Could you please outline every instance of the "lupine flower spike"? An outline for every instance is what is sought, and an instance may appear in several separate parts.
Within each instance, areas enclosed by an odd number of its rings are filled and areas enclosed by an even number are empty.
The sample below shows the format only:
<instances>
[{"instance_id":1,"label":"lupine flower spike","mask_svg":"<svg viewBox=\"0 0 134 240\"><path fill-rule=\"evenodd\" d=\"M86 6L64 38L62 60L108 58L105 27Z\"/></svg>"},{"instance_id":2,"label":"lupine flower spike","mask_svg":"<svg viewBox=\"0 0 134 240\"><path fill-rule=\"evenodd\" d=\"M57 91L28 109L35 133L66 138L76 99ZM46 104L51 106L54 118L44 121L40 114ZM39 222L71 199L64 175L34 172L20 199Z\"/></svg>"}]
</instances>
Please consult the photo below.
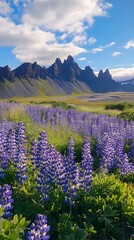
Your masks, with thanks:
<instances>
[{"instance_id":1,"label":"lupine flower spike","mask_svg":"<svg viewBox=\"0 0 134 240\"><path fill-rule=\"evenodd\" d=\"M41 214L37 214L34 223L32 223L30 227L30 231L28 231L28 233L27 240L48 240L51 238L49 237L51 236L47 235L50 229L50 227L51 226L47 225L47 217Z\"/></svg>"}]
</instances>

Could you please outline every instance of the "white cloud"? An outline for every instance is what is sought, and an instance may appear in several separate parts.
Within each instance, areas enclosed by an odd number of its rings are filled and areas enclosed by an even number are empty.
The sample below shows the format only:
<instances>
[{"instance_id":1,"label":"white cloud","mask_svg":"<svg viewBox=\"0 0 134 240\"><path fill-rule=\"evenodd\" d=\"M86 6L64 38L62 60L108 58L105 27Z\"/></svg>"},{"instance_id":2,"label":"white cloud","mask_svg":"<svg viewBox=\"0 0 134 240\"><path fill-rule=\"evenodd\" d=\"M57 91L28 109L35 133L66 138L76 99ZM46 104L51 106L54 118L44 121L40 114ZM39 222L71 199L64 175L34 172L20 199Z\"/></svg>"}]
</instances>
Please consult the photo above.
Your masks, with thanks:
<instances>
[{"instance_id":1,"label":"white cloud","mask_svg":"<svg viewBox=\"0 0 134 240\"><path fill-rule=\"evenodd\" d=\"M101 46L100 46L97 48L93 48L90 52L94 54L98 53L96 52L101 52L105 49L113 46L114 44L115 46L115 42L111 42L111 43Z\"/></svg>"},{"instance_id":2,"label":"white cloud","mask_svg":"<svg viewBox=\"0 0 134 240\"><path fill-rule=\"evenodd\" d=\"M82 0L84 1L78 0L58 0L55 4L55 0L33 0L26 8L26 13L23 17L23 21L29 23L33 25L44 26L46 29L54 31L57 30L61 32L75 33L79 33L84 31L85 27L85 22L87 26L91 26L94 22L94 18L98 16L104 16L108 13L105 11L113 5L101 0Z\"/></svg>"},{"instance_id":3,"label":"white cloud","mask_svg":"<svg viewBox=\"0 0 134 240\"><path fill-rule=\"evenodd\" d=\"M74 56L86 51L85 49L74 45L73 43L59 44L56 41L55 35L52 33L43 31L36 27L37 28L32 28L31 26L27 25L16 25L7 18L4 18L0 17L0 46L13 46L14 48L13 52L16 56L16 58L22 61L28 61L32 62L37 60L39 64L50 64L59 56L62 60L66 58L70 53Z\"/></svg>"},{"instance_id":4,"label":"white cloud","mask_svg":"<svg viewBox=\"0 0 134 240\"><path fill-rule=\"evenodd\" d=\"M18 6L20 3L24 5L25 7L25 4L28 4L32 2L32 0L10 0L12 1L14 5Z\"/></svg>"},{"instance_id":5,"label":"white cloud","mask_svg":"<svg viewBox=\"0 0 134 240\"><path fill-rule=\"evenodd\" d=\"M71 43L65 44L61 44L56 43L52 44L47 44L41 47L31 47L25 48L27 47L16 47L13 51L13 52L16 56L16 58L24 62L24 61L35 62L33 61L38 61L39 64L44 65L44 64L48 65L53 63L57 57L63 60L64 60L71 52L72 56L78 55L80 53L85 52L85 49L77 47Z\"/></svg>"},{"instance_id":6,"label":"white cloud","mask_svg":"<svg viewBox=\"0 0 134 240\"><path fill-rule=\"evenodd\" d=\"M113 78L114 79L118 81L123 80L128 80L132 78L134 78L134 67L129 67L131 68L122 68L110 69L110 72Z\"/></svg>"},{"instance_id":7,"label":"white cloud","mask_svg":"<svg viewBox=\"0 0 134 240\"><path fill-rule=\"evenodd\" d=\"M0 3L0 15L5 16L7 16L12 10L10 7L10 6L5 0L1 0Z\"/></svg>"},{"instance_id":8,"label":"white cloud","mask_svg":"<svg viewBox=\"0 0 134 240\"><path fill-rule=\"evenodd\" d=\"M55 40L55 35L52 33L43 31L38 28L32 28L31 26L24 24L26 25L15 25L15 23L11 22L8 18L4 18L0 17L0 46L22 46L23 44L23 47L28 46L28 47L35 46L41 47L43 44L56 41ZM38 38L38 42L37 40Z\"/></svg>"},{"instance_id":9,"label":"white cloud","mask_svg":"<svg viewBox=\"0 0 134 240\"><path fill-rule=\"evenodd\" d=\"M110 43L99 47L103 49L111 47L116 44L115 43L114 41Z\"/></svg>"},{"instance_id":10,"label":"white cloud","mask_svg":"<svg viewBox=\"0 0 134 240\"><path fill-rule=\"evenodd\" d=\"M118 64L115 66L120 67L125 67L127 65L123 64Z\"/></svg>"},{"instance_id":11,"label":"white cloud","mask_svg":"<svg viewBox=\"0 0 134 240\"><path fill-rule=\"evenodd\" d=\"M60 40L65 40L66 39L68 35L65 33L64 33L60 36Z\"/></svg>"},{"instance_id":12,"label":"white cloud","mask_svg":"<svg viewBox=\"0 0 134 240\"><path fill-rule=\"evenodd\" d=\"M93 48L91 51L91 53L96 54L98 52L102 52L104 50L101 48Z\"/></svg>"},{"instance_id":13,"label":"white cloud","mask_svg":"<svg viewBox=\"0 0 134 240\"><path fill-rule=\"evenodd\" d=\"M75 36L74 37L72 40L74 43L78 44L82 44L82 45L86 44L87 40L87 38L86 34L82 33L84 34L79 34Z\"/></svg>"},{"instance_id":14,"label":"white cloud","mask_svg":"<svg viewBox=\"0 0 134 240\"><path fill-rule=\"evenodd\" d=\"M130 41L128 41L126 45L124 47L125 49L134 48L134 41L132 40Z\"/></svg>"},{"instance_id":15,"label":"white cloud","mask_svg":"<svg viewBox=\"0 0 134 240\"><path fill-rule=\"evenodd\" d=\"M18 60L23 61L37 61L41 64L50 64L54 61L56 57L60 57L62 60L69 55L75 56L86 51L81 45L87 43L87 37L86 32L87 28L91 26L95 20L95 17L107 15L107 10L113 5L102 0L67 0L58 0L55 5L55 0L0 0L0 46L10 46L14 48L13 52ZM10 15L10 19L6 16L12 11L14 15ZM15 11L11 7L16 9L15 4L19 10ZM92 38L92 42L96 40ZM89 41L91 42L91 38Z\"/></svg>"},{"instance_id":16,"label":"white cloud","mask_svg":"<svg viewBox=\"0 0 134 240\"><path fill-rule=\"evenodd\" d=\"M116 51L112 53L112 56L115 56L113 57L121 55L121 52L117 51Z\"/></svg>"},{"instance_id":17,"label":"white cloud","mask_svg":"<svg viewBox=\"0 0 134 240\"><path fill-rule=\"evenodd\" d=\"M97 42L96 38L92 37L91 36L88 40L89 45L91 45L95 43L96 42Z\"/></svg>"},{"instance_id":18,"label":"white cloud","mask_svg":"<svg viewBox=\"0 0 134 240\"><path fill-rule=\"evenodd\" d=\"M77 59L80 61L83 61L87 59L84 57L82 57Z\"/></svg>"},{"instance_id":19,"label":"white cloud","mask_svg":"<svg viewBox=\"0 0 134 240\"><path fill-rule=\"evenodd\" d=\"M13 4L18 6L18 4L22 1L18 0L13 0Z\"/></svg>"}]
</instances>

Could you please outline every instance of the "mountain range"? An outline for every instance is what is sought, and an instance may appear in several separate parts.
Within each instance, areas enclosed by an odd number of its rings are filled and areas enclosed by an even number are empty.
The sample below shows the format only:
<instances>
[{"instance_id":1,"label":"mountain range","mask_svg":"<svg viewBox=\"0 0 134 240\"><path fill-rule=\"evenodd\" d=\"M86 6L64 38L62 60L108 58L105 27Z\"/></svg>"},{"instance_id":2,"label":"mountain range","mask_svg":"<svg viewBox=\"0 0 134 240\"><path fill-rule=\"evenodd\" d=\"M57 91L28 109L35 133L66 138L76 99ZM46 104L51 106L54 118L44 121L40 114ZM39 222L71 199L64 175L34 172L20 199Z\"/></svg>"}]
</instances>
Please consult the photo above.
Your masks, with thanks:
<instances>
[{"instance_id":1,"label":"mountain range","mask_svg":"<svg viewBox=\"0 0 134 240\"><path fill-rule=\"evenodd\" d=\"M97 92L101 93L105 92L122 91L134 91L134 79L129 80L127 81L117 82L113 80L111 75L108 69L105 71L100 70L97 78L93 70L90 66L86 66L85 69L81 69L78 65L74 60L72 56L69 55L66 60L62 63L58 57L55 61L50 67L46 68L47 67L42 67L36 63L24 63L12 71L9 67L10 66L0 67L0 98L6 98L16 96L24 97L42 95L57 95L86 92L84 93L93 92Z\"/></svg>"}]
</instances>

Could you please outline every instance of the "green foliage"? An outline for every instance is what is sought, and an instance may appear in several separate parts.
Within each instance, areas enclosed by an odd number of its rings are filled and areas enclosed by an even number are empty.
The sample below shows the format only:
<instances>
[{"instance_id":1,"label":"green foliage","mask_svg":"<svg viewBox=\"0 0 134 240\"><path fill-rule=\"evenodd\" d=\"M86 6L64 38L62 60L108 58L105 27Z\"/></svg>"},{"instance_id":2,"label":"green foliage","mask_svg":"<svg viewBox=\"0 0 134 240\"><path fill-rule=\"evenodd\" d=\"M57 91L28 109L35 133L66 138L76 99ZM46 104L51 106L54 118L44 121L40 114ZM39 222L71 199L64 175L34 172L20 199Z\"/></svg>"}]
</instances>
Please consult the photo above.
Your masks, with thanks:
<instances>
[{"instance_id":1,"label":"green foliage","mask_svg":"<svg viewBox=\"0 0 134 240\"><path fill-rule=\"evenodd\" d=\"M134 174L132 173L130 173L124 176L121 176L120 179L124 182L134 184Z\"/></svg>"},{"instance_id":2,"label":"green foliage","mask_svg":"<svg viewBox=\"0 0 134 240\"><path fill-rule=\"evenodd\" d=\"M115 103L107 104L105 107L106 110L112 109L116 109L122 111L126 110L127 109L134 108L134 104L126 102L122 102L124 103Z\"/></svg>"},{"instance_id":3,"label":"green foliage","mask_svg":"<svg viewBox=\"0 0 134 240\"><path fill-rule=\"evenodd\" d=\"M94 239L101 240L105 240L114 239L121 240L129 239L133 231L134 211L134 201L133 188L129 187L126 183L123 183L113 175L109 176L101 174L94 176L93 182L91 188L90 195L82 201L82 206L86 206L83 208L83 212L85 215L86 221L93 225L96 232Z\"/></svg>"},{"instance_id":4,"label":"green foliage","mask_svg":"<svg viewBox=\"0 0 134 240\"><path fill-rule=\"evenodd\" d=\"M4 219L1 217L3 214L2 209L0 209L0 239L3 240L7 239L12 240L16 240L23 239L25 232L26 228L29 223L26 219L21 216L23 215L17 216L19 215L14 215L13 219L7 220L9 219Z\"/></svg>"},{"instance_id":5,"label":"green foliage","mask_svg":"<svg viewBox=\"0 0 134 240\"><path fill-rule=\"evenodd\" d=\"M114 239L119 240L129 240L133 232L134 212L134 203L133 186L124 182L120 181L119 176L112 175L108 175L101 173L94 175L91 186L91 190L85 194L84 192L80 191L75 201L75 205L71 207L64 203L64 194L62 193L60 188L52 187L50 193L50 199L42 205L39 200L40 198L36 188L36 179L37 173L32 171L30 163L28 166L28 179L24 186L18 186L16 182L12 179L12 185L13 192L12 196L14 199L14 207L13 212L15 215L12 220L7 220L1 219L0 222L0 239L23 239L25 229L28 223L26 219L33 221L37 213L40 213L48 216L48 222L51 227L51 239L56 240L68 239L77 240L110 240ZM6 179L10 180L6 175ZM23 219L21 213L25 217Z\"/></svg>"},{"instance_id":6,"label":"green foliage","mask_svg":"<svg viewBox=\"0 0 134 240\"><path fill-rule=\"evenodd\" d=\"M58 107L59 107L66 110L70 109L74 109L74 106L71 105L65 102L58 101L60 102L54 101L42 101L37 103L33 101L30 103L35 104L41 105L39 104L43 105L47 105L47 104L52 106L53 108Z\"/></svg>"},{"instance_id":7,"label":"green foliage","mask_svg":"<svg viewBox=\"0 0 134 240\"><path fill-rule=\"evenodd\" d=\"M105 107L106 110L111 110L109 109L116 110L114 109L122 111L124 111L119 114L118 115L119 118L123 118L125 120L134 121L134 105L133 103L125 102L123 103L115 103L107 104Z\"/></svg>"},{"instance_id":8,"label":"green foliage","mask_svg":"<svg viewBox=\"0 0 134 240\"><path fill-rule=\"evenodd\" d=\"M0 240L7 239L25 239L25 231L28 224L27 219L33 221L37 213L40 213L48 216L48 223L51 227L50 234L52 240L122 240L130 240L133 232L134 212L134 188L132 184L134 181L134 176L129 174L121 178L117 175L108 175L101 173L95 174L94 172L90 191L86 193L79 191L78 196L75 201L75 205L70 208L64 201L64 195L61 191L61 189L54 186L50 189L50 199L44 204L40 204L40 197L36 189L36 185L37 171L33 171L29 157L29 152L33 139L37 139L41 130L45 130L47 134L49 142L55 146L62 154L66 153L67 146L70 136L73 136L75 143L76 158L75 161L79 162L81 158L81 151L83 140L83 136L79 133L74 133L66 127L49 128L51 127L40 127L36 124L27 116L23 110L17 108L6 114L7 119L14 122L23 121L26 126L26 146L28 155L27 164L28 178L25 184L21 187L17 182L15 176L16 172L15 168L11 163L5 172L5 176L1 183L7 183L11 185L13 191L12 198L14 199L13 208L13 212L14 216L12 220L7 220L0 218ZM98 170L98 160L96 154L96 141L91 137L91 152L94 157L94 170ZM130 147L130 143L126 141L125 152L129 152Z\"/></svg>"},{"instance_id":9,"label":"green foliage","mask_svg":"<svg viewBox=\"0 0 134 240\"><path fill-rule=\"evenodd\" d=\"M125 120L134 121L134 111L126 111L121 113L117 116L124 119Z\"/></svg>"},{"instance_id":10,"label":"green foliage","mask_svg":"<svg viewBox=\"0 0 134 240\"><path fill-rule=\"evenodd\" d=\"M64 102L59 102L54 101L50 102L52 105L52 107L59 107L66 110L70 109L74 109L75 108L71 105Z\"/></svg>"},{"instance_id":11,"label":"green foliage","mask_svg":"<svg viewBox=\"0 0 134 240\"><path fill-rule=\"evenodd\" d=\"M87 238L85 238L86 236L86 230L80 228L78 225L71 221L71 216L68 214L65 213L61 215L60 214L58 226L59 240L63 240L61 239L68 240L82 240Z\"/></svg>"}]
</instances>

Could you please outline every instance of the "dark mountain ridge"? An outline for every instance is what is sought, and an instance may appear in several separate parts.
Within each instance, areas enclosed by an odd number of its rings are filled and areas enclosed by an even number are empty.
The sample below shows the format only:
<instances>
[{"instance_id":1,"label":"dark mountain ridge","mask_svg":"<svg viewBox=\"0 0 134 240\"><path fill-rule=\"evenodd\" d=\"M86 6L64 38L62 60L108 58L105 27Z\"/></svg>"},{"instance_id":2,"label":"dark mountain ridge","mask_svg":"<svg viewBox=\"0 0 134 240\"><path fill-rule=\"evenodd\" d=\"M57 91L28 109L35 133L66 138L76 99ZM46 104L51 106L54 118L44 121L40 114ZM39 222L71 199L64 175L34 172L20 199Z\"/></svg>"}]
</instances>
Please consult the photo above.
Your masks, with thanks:
<instances>
[{"instance_id":1,"label":"dark mountain ridge","mask_svg":"<svg viewBox=\"0 0 134 240\"><path fill-rule=\"evenodd\" d=\"M134 78L132 79L131 79L119 82L120 89L127 92L134 92Z\"/></svg>"},{"instance_id":2,"label":"dark mountain ridge","mask_svg":"<svg viewBox=\"0 0 134 240\"><path fill-rule=\"evenodd\" d=\"M72 56L69 55L67 59L62 63L58 57L55 61L50 67L46 68L47 67L42 67L36 63L24 63L20 65L20 66L13 70L8 67L10 66L0 67L0 98L5 98L15 96L35 96L41 94L49 95L70 94L74 92L102 92L117 91L124 87L122 85L113 80L108 68L104 73L101 69L97 77L90 66L86 66L85 69L81 69L78 65L74 60Z\"/></svg>"}]
</instances>

